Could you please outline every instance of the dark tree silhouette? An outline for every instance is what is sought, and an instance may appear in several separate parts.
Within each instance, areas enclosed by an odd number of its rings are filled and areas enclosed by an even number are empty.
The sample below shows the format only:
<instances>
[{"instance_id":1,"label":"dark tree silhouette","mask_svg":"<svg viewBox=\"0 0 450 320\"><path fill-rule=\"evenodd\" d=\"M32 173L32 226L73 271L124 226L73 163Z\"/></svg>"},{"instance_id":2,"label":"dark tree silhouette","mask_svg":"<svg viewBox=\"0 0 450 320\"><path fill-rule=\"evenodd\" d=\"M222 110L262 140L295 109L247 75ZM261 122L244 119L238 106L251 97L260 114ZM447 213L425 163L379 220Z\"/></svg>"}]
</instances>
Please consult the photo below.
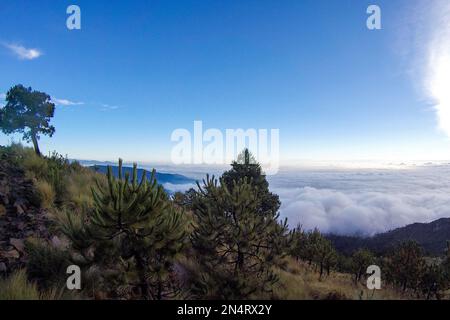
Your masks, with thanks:
<instances>
[{"instance_id":1,"label":"dark tree silhouette","mask_svg":"<svg viewBox=\"0 0 450 320\"><path fill-rule=\"evenodd\" d=\"M0 129L6 134L19 133L23 133L23 139L28 142L32 142L36 153L41 155L38 143L41 134L51 136L56 132L54 126L50 125L50 119L54 116L55 104L51 102L50 96L43 92L33 91L31 87L27 88L22 85L16 85L9 90L6 95L6 99L7 104L0 111Z\"/></svg>"},{"instance_id":2,"label":"dark tree silhouette","mask_svg":"<svg viewBox=\"0 0 450 320\"><path fill-rule=\"evenodd\" d=\"M269 184L265 176L259 163L258 164L248 149L244 149L238 156L237 160L231 164L232 168L228 171L224 172L222 178L224 182L229 189L233 188L234 184L245 178L256 188L257 195L261 200L260 206L257 210L257 212L263 215L272 215L278 212L281 204L278 195L274 194L269 191Z\"/></svg>"}]
</instances>

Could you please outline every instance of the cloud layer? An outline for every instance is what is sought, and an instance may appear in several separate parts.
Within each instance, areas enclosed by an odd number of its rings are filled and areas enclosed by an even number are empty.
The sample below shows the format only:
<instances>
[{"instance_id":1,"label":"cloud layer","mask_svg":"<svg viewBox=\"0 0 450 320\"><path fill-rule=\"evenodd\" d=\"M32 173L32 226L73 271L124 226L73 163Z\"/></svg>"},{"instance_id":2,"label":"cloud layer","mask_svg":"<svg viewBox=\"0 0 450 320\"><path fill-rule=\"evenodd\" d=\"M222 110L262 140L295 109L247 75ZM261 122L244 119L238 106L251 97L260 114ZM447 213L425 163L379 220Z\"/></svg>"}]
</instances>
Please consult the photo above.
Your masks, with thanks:
<instances>
[{"instance_id":1,"label":"cloud layer","mask_svg":"<svg viewBox=\"0 0 450 320\"><path fill-rule=\"evenodd\" d=\"M322 232L331 232L341 234L360 234L371 235L407 225L416 222L429 222L442 217L450 217L450 166L430 166L412 169L400 170L360 170L356 171L340 170L325 170L283 174L273 178L271 184L273 191L279 194L282 202L281 213L282 218L287 217L291 226L302 224L305 229L319 228Z\"/></svg>"},{"instance_id":2,"label":"cloud layer","mask_svg":"<svg viewBox=\"0 0 450 320\"><path fill-rule=\"evenodd\" d=\"M37 49L27 48L23 46L15 44L4 44L4 46L10 50L16 57L22 60L32 60L37 58L41 56L42 52L41 51Z\"/></svg>"}]
</instances>

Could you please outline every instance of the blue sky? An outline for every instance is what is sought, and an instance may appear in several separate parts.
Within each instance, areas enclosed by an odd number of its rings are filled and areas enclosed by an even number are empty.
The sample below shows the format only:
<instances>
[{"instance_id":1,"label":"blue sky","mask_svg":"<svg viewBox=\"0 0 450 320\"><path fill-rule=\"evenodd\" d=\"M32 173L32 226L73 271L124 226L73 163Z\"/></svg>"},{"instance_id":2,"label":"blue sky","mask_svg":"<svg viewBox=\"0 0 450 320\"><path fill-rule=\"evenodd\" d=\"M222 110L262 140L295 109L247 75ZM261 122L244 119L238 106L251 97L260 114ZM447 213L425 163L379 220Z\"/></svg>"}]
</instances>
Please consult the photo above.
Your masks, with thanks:
<instances>
[{"instance_id":1,"label":"blue sky","mask_svg":"<svg viewBox=\"0 0 450 320\"><path fill-rule=\"evenodd\" d=\"M205 128L248 128L280 130L280 155L282 162L297 159L330 160L396 159L450 159L449 120L447 104L450 100L444 88L450 81L448 52L450 40L444 13L450 11L447 1L375 0L324 0L166 1L14 1L0 2L0 94L19 83L48 93L59 102L53 122L56 128L55 137L40 139L43 151L56 150L72 158L110 160L122 157L129 161L169 161L173 142L169 141L172 131L178 128L193 129L193 120L202 120ZM366 27L366 8L371 4L378 4L382 11L382 30L369 31ZM82 29L69 31L66 27L66 9L72 3L81 7ZM37 50L26 59L20 58L20 48ZM12 139L1 135L0 144Z\"/></svg>"}]
</instances>

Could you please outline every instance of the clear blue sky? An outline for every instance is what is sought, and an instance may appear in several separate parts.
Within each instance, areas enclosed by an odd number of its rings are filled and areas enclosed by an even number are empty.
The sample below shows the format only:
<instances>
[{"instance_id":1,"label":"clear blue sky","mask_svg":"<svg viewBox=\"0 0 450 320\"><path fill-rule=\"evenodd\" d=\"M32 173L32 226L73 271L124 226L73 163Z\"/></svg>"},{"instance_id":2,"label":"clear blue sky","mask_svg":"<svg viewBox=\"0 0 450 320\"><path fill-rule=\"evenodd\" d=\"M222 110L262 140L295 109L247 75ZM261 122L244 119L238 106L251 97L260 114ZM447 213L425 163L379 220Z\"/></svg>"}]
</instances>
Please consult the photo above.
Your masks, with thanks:
<instances>
[{"instance_id":1,"label":"clear blue sky","mask_svg":"<svg viewBox=\"0 0 450 320\"><path fill-rule=\"evenodd\" d=\"M417 45L418 32L413 7L426 2L407 0L322 0L308 0L146 1L64 1L60 0L34 1L13 0L0 2L0 93L6 92L12 85L20 83L48 93L54 98L67 101L58 105L53 122L57 131L52 139L41 138L43 151L56 150L73 158L111 160L120 156L128 160L148 161L169 160L172 146L170 135L175 128L193 129L193 120L202 120L205 128L280 128L281 159L450 159L450 143L445 131L439 129L438 117L428 96L424 93L422 73L416 72L417 60L426 64L427 40ZM366 28L366 9L370 3L380 5L382 12L382 30L370 31ZM71 31L66 28L66 9L72 3L81 7L82 29ZM19 48L37 50L39 56L32 59L20 59ZM421 26L429 25L431 34L438 26L422 17ZM11 139L2 135L0 144Z\"/></svg>"}]
</instances>

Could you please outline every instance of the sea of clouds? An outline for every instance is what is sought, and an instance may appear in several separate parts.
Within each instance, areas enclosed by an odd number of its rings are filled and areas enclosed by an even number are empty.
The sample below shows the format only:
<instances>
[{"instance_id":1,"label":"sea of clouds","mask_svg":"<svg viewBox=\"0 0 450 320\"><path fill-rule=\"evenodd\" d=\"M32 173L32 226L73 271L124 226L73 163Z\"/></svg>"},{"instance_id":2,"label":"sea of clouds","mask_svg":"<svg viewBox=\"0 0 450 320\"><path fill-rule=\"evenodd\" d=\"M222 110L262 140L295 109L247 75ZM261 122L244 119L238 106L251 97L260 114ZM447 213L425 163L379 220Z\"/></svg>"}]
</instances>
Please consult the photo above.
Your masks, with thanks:
<instances>
[{"instance_id":1,"label":"sea of clouds","mask_svg":"<svg viewBox=\"0 0 450 320\"><path fill-rule=\"evenodd\" d=\"M297 166L289 168L282 167L277 175L267 176L271 191L279 195L281 200L280 217L287 218L291 228L299 224L306 230L317 228L323 232L350 235L370 235L387 231L416 222L429 222L444 217L450 217L450 163L432 163L411 164L364 165L315 165ZM195 168L181 168L177 166L165 166L157 169L162 172L179 173L201 181L207 173L219 176L226 168L199 167ZM166 184L165 188L172 191L184 191L192 187L196 188L195 184L178 185Z\"/></svg>"},{"instance_id":2,"label":"sea of clouds","mask_svg":"<svg viewBox=\"0 0 450 320\"><path fill-rule=\"evenodd\" d=\"M391 168L371 169L317 168L283 170L277 175L269 177L271 190L279 195L282 203L281 210L281 218L287 218L291 227L300 224L306 229L318 228L323 232L330 232L340 234L350 234L371 235L407 225L416 222L429 222L444 217L450 217L450 165L438 165L429 164L420 166L407 166Z\"/></svg>"}]
</instances>

